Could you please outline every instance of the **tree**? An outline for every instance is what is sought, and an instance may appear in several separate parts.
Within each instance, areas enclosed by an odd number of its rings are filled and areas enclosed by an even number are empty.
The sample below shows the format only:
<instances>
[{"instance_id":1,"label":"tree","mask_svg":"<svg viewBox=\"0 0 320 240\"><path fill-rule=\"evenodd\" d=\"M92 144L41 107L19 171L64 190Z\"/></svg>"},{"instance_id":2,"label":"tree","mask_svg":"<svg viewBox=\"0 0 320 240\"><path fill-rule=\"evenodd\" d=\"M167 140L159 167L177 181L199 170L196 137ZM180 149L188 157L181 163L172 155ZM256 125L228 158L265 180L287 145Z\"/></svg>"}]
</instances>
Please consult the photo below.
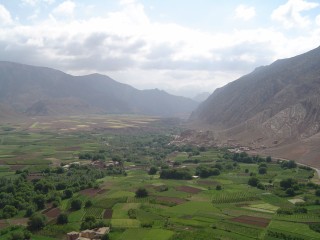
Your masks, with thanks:
<instances>
[{"instance_id":1,"label":"tree","mask_svg":"<svg viewBox=\"0 0 320 240\"><path fill-rule=\"evenodd\" d=\"M10 205L7 205L3 208L2 213L3 211L2 215L3 213L3 218L10 218L14 216L18 213L18 211L15 207Z\"/></svg>"},{"instance_id":2,"label":"tree","mask_svg":"<svg viewBox=\"0 0 320 240\"><path fill-rule=\"evenodd\" d=\"M64 199L67 199L72 197L73 195L73 194L72 190L68 189L66 189L65 191L64 189L63 196L64 194Z\"/></svg>"},{"instance_id":3,"label":"tree","mask_svg":"<svg viewBox=\"0 0 320 240\"><path fill-rule=\"evenodd\" d=\"M138 188L135 193L135 195L137 198L141 198L149 196L148 195L148 193L146 189L144 188Z\"/></svg>"},{"instance_id":4,"label":"tree","mask_svg":"<svg viewBox=\"0 0 320 240\"><path fill-rule=\"evenodd\" d=\"M266 174L267 172L267 168L265 167L259 167L259 171L258 169L259 174Z\"/></svg>"},{"instance_id":5,"label":"tree","mask_svg":"<svg viewBox=\"0 0 320 240\"><path fill-rule=\"evenodd\" d=\"M87 200L85 203L85 208L88 208L92 206L93 204L91 200Z\"/></svg>"},{"instance_id":6,"label":"tree","mask_svg":"<svg viewBox=\"0 0 320 240\"><path fill-rule=\"evenodd\" d=\"M44 215L40 214L36 214L31 217L30 218L28 222L28 229L30 229L32 231L40 230L45 227L45 221L46 219Z\"/></svg>"},{"instance_id":7,"label":"tree","mask_svg":"<svg viewBox=\"0 0 320 240\"><path fill-rule=\"evenodd\" d=\"M270 163L272 160L271 156L267 156L266 158L266 162Z\"/></svg>"},{"instance_id":8,"label":"tree","mask_svg":"<svg viewBox=\"0 0 320 240\"><path fill-rule=\"evenodd\" d=\"M280 181L280 186L284 189L292 188L295 183L296 185L296 181L295 180L291 178L288 178Z\"/></svg>"},{"instance_id":9,"label":"tree","mask_svg":"<svg viewBox=\"0 0 320 240\"><path fill-rule=\"evenodd\" d=\"M148 174L151 175L155 175L156 174L158 169L154 166L153 166L149 169Z\"/></svg>"},{"instance_id":10,"label":"tree","mask_svg":"<svg viewBox=\"0 0 320 240\"><path fill-rule=\"evenodd\" d=\"M320 189L317 189L315 193L316 196L320 196Z\"/></svg>"},{"instance_id":11,"label":"tree","mask_svg":"<svg viewBox=\"0 0 320 240\"><path fill-rule=\"evenodd\" d=\"M251 177L250 179L249 177L248 184L249 185L255 187L258 185L259 181L259 179L255 177Z\"/></svg>"},{"instance_id":12,"label":"tree","mask_svg":"<svg viewBox=\"0 0 320 240\"><path fill-rule=\"evenodd\" d=\"M45 206L45 196L43 195L36 195L38 196L34 197L33 201L36 205L38 210L40 210L44 208Z\"/></svg>"},{"instance_id":13,"label":"tree","mask_svg":"<svg viewBox=\"0 0 320 240\"><path fill-rule=\"evenodd\" d=\"M286 194L289 196L294 196L295 194L295 193L293 188L289 188L286 190Z\"/></svg>"},{"instance_id":14,"label":"tree","mask_svg":"<svg viewBox=\"0 0 320 240\"><path fill-rule=\"evenodd\" d=\"M36 211L35 210L33 206L29 206L26 210L25 217L29 217L33 215L32 214Z\"/></svg>"},{"instance_id":15,"label":"tree","mask_svg":"<svg viewBox=\"0 0 320 240\"><path fill-rule=\"evenodd\" d=\"M82 201L79 199L73 199L71 202L71 209L74 210L80 210L82 206Z\"/></svg>"},{"instance_id":16,"label":"tree","mask_svg":"<svg viewBox=\"0 0 320 240\"><path fill-rule=\"evenodd\" d=\"M292 160L288 161L282 161L281 166L283 168L287 168L291 169L292 168L296 168L297 166L297 164Z\"/></svg>"},{"instance_id":17,"label":"tree","mask_svg":"<svg viewBox=\"0 0 320 240\"><path fill-rule=\"evenodd\" d=\"M106 224L102 221L96 222L96 220L94 216L89 216L85 217L84 223L83 221L81 225L81 230L88 229L98 228L106 226Z\"/></svg>"},{"instance_id":18,"label":"tree","mask_svg":"<svg viewBox=\"0 0 320 240\"><path fill-rule=\"evenodd\" d=\"M216 190L222 190L222 189L221 185L217 185L216 188Z\"/></svg>"},{"instance_id":19,"label":"tree","mask_svg":"<svg viewBox=\"0 0 320 240\"><path fill-rule=\"evenodd\" d=\"M67 224L68 222L68 215L64 213L62 213L58 216L57 220L57 224L62 224L60 225L64 224Z\"/></svg>"},{"instance_id":20,"label":"tree","mask_svg":"<svg viewBox=\"0 0 320 240\"><path fill-rule=\"evenodd\" d=\"M109 240L110 238L108 234L104 234L101 238L101 240Z\"/></svg>"},{"instance_id":21,"label":"tree","mask_svg":"<svg viewBox=\"0 0 320 240\"><path fill-rule=\"evenodd\" d=\"M11 237L10 235L9 240L25 240L25 237L23 232L19 231L11 233Z\"/></svg>"}]
</instances>

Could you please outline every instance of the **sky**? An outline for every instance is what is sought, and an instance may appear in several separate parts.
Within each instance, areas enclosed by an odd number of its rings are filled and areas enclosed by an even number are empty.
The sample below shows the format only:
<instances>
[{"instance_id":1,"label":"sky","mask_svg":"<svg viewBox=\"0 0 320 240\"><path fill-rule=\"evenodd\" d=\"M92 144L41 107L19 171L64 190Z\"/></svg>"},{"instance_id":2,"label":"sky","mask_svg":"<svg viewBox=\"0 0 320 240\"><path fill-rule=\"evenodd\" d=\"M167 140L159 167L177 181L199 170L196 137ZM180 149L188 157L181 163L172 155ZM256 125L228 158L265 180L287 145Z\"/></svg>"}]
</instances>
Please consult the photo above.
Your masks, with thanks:
<instances>
[{"instance_id":1,"label":"sky","mask_svg":"<svg viewBox=\"0 0 320 240\"><path fill-rule=\"evenodd\" d=\"M174 94L192 97L201 92L210 92L252 71L257 67L270 64L275 60L291 57L318 47L320 42L320 0L314 0L178 0L31 0L0 0L0 60L54 68L75 75L98 73L105 74L120 82L129 84L139 89L162 89Z\"/></svg>"}]
</instances>

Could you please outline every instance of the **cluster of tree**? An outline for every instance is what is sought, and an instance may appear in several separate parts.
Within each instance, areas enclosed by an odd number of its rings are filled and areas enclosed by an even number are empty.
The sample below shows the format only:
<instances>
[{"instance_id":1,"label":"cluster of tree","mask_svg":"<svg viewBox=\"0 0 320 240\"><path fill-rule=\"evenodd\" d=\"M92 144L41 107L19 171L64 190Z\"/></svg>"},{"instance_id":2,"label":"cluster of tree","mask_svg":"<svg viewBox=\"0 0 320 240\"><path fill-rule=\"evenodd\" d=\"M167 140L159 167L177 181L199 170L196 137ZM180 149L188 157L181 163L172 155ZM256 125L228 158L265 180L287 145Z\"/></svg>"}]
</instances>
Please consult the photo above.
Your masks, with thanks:
<instances>
[{"instance_id":1,"label":"cluster of tree","mask_svg":"<svg viewBox=\"0 0 320 240\"><path fill-rule=\"evenodd\" d=\"M264 186L257 177L253 176L251 177L250 177L248 181L248 185L253 186L251 187L256 187L263 190L264 189L266 188Z\"/></svg>"},{"instance_id":2,"label":"cluster of tree","mask_svg":"<svg viewBox=\"0 0 320 240\"><path fill-rule=\"evenodd\" d=\"M68 217L69 216L65 213L61 213L57 218L57 224L61 225L66 224L69 222Z\"/></svg>"},{"instance_id":3,"label":"cluster of tree","mask_svg":"<svg viewBox=\"0 0 320 240\"><path fill-rule=\"evenodd\" d=\"M32 235L32 234L27 228L20 226L16 225L12 225L14 226L7 227L0 230L0 239L13 240L27 240L31 239ZM5 234L8 237L4 237Z\"/></svg>"},{"instance_id":4,"label":"cluster of tree","mask_svg":"<svg viewBox=\"0 0 320 240\"><path fill-rule=\"evenodd\" d=\"M176 146L167 144L171 141L171 136L164 135L160 133L148 133L150 134L142 133L144 134L130 135L114 135L108 142L108 154L111 156L115 155L119 155L122 160L130 162L140 163L143 158L147 156L152 158L157 161L165 159L167 155L176 150Z\"/></svg>"},{"instance_id":5,"label":"cluster of tree","mask_svg":"<svg viewBox=\"0 0 320 240\"><path fill-rule=\"evenodd\" d=\"M80 229L83 230L88 229L92 229L97 228L104 227L107 225L102 221L97 221L95 217L93 216L87 216L82 223Z\"/></svg>"},{"instance_id":6,"label":"cluster of tree","mask_svg":"<svg viewBox=\"0 0 320 240\"><path fill-rule=\"evenodd\" d=\"M296 165L295 161L291 160L289 161L282 161L281 164L281 168L288 169L296 168L297 167L297 163Z\"/></svg>"},{"instance_id":7,"label":"cluster of tree","mask_svg":"<svg viewBox=\"0 0 320 240\"><path fill-rule=\"evenodd\" d=\"M46 217L43 215L39 213L33 215L29 218L28 225L28 229L32 231L36 231L40 230L44 228L46 224Z\"/></svg>"},{"instance_id":8,"label":"cluster of tree","mask_svg":"<svg viewBox=\"0 0 320 240\"><path fill-rule=\"evenodd\" d=\"M260 174L266 174L267 172L267 164L263 163L261 163L260 165L259 163L258 172Z\"/></svg>"},{"instance_id":9,"label":"cluster of tree","mask_svg":"<svg viewBox=\"0 0 320 240\"><path fill-rule=\"evenodd\" d=\"M88 152L84 153L80 153L78 157L79 159L84 160L105 160L106 158L104 154L102 153L91 153Z\"/></svg>"},{"instance_id":10,"label":"cluster of tree","mask_svg":"<svg viewBox=\"0 0 320 240\"><path fill-rule=\"evenodd\" d=\"M138 188L135 193L135 196L138 198L143 198L148 196L148 191L144 188Z\"/></svg>"},{"instance_id":11,"label":"cluster of tree","mask_svg":"<svg viewBox=\"0 0 320 240\"><path fill-rule=\"evenodd\" d=\"M289 196L293 196L297 193L294 192L297 190L299 190L299 188L298 184L296 180L291 178L286 178L288 179L284 179L280 181L280 186L284 191L285 189L285 193Z\"/></svg>"},{"instance_id":12,"label":"cluster of tree","mask_svg":"<svg viewBox=\"0 0 320 240\"><path fill-rule=\"evenodd\" d=\"M188 180L192 179L192 175L189 169L187 168L183 168L179 169L163 169L160 174L160 178L163 179L171 179L184 180Z\"/></svg>"},{"instance_id":13,"label":"cluster of tree","mask_svg":"<svg viewBox=\"0 0 320 240\"><path fill-rule=\"evenodd\" d=\"M304 214L308 213L308 210L307 209L303 207L296 206L293 208L280 208L277 210L277 214L291 215L296 214Z\"/></svg>"},{"instance_id":14,"label":"cluster of tree","mask_svg":"<svg viewBox=\"0 0 320 240\"><path fill-rule=\"evenodd\" d=\"M285 240L303 240L306 238L296 237L298 236L293 236L286 234L282 232L278 232L269 230L267 232L267 236L269 236L273 238Z\"/></svg>"},{"instance_id":15,"label":"cluster of tree","mask_svg":"<svg viewBox=\"0 0 320 240\"><path fill-rule=\"evenodd\" d=\"M228 159L232 159L233 161L245 163L254 163L267 162L271 162L272 160L270 156L269 156L266 158L261 157L257 155L253 156L249 156L246 152L242 152L240 153L228 154L224 154L224 158Z\"/></svg>"},{"instance_id":16,"label":"cluster of tree","mask_svg":"<svg viewBox=\"0 0 320 240\"><path fill-rule=\"evenodd\" d=\"M46 171L41 179L36 179L31 181L27 181L27 177L23 171L16 179L0 178L0 218L10 218L16 215L21 210L26 210L26 217L30 217L34 212L39 210L44 209L46 203L53 203L54 206L58 206L62 199L72 198L74 192L77 192L83 189L95 187L97 179L102 178L108 174L108 170L102 170L87 166L73 166L66 172L57 170L57 169Z\"/></svg>"},{"instance_id":17,"label":"cluster of tree","mask_svg":"<svg viewBox=\"0 0 320 240\"><path fill-rule=\"evenodd\" d=\"M207 177L220 175L220 170L214 166L201 165L197 167L196 170L195 174L198 176L200 176L202 178L207 178Z\"/></svg>"},{"instance_id":18,"label":"cluster of tree","mask_svg":"<svg viewBox=\"0 0 320 240\"><path fill-rule=\"evenodd\" d=\"M148 174L151 175L155 175L157 173L158 169L157 167L153 166L149 169Z\"/></svg>"},{"instance_id":19,"label":"cluster of tree","mask_svg":"<svg viewBox=\"0 0 320 240\"><path fill-rule=\"evenodd\" d=\"M320 223L311 223L313 224L309 224L309 228L312 229L312 230L320 233Z\"/></svg>"}]
</instances>

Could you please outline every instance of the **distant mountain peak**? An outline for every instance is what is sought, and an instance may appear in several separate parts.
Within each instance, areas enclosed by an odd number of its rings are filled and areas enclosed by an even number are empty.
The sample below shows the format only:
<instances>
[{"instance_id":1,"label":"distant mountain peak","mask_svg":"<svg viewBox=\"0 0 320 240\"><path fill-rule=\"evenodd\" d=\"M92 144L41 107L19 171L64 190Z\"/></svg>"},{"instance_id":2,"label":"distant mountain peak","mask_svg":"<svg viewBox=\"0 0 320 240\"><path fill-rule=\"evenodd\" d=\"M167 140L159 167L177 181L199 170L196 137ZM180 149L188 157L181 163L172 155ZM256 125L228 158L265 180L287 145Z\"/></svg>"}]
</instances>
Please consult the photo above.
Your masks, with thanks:
<instances>
[{"instance_id":1,"label":"distant mountain peak","mask_svg":"<svg viewBox=\"0 0 320 240\"><path fill-rule=\"evenodd\" d=\"M185 116L191 113L198 104L192 100L182 97L175 96L158 89L150 91L146 90L139 90L127 84L120 83L105 75L95 73L83 76L73 76L54 69L0 61L0 104L2 103L18 112L30 115L58 115L81 114L104 113L113 113L138 114L164 116Z\"/></svg>"}]
</instances>

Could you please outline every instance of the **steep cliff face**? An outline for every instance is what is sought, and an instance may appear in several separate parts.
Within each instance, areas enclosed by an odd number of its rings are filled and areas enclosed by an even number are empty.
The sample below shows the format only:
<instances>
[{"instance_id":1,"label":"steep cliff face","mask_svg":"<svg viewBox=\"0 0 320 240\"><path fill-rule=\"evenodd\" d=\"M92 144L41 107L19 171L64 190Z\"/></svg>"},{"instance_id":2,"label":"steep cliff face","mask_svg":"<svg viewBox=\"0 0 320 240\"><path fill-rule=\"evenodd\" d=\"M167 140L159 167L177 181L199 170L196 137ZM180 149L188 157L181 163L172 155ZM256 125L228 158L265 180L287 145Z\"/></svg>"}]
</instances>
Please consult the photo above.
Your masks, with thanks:
<instances>
[{"instance_id":1,"label":"steep cliff face","mask_svg":"<svg viewBox=\"0 0 320 240\"><path fill-rule=\"evenodd\" d=\"M222 140L230 138L235 139L240 143L250 145L254 147L263 145L269 148L282 146L296 142L302 142L316 135L320 132L320 47L311 51L295 57L276 61L270 65L258 68L253 72L238 79L217 90L191 114L190 120L194 125L207 127L218 132Z\"/></svg>"},{"instance_id":2,"label":"steep cliff face","mask_svg":"<svg viewBox=\"0 0 320 240\"><path fill-rule=\"evenodd\" d=\"M250 127L260 131L263 135L282 138L293 137L309 137L319 131L320 109L320 47L309 52L289 59L279 60L268 66L258 68L253 72L217 90L202 104L192 114L191 118L192 122L205 124L222 129L230 129L241 126L245 132L248 127L245 126L250 124Z\"/></svg>"}]
</instances>

